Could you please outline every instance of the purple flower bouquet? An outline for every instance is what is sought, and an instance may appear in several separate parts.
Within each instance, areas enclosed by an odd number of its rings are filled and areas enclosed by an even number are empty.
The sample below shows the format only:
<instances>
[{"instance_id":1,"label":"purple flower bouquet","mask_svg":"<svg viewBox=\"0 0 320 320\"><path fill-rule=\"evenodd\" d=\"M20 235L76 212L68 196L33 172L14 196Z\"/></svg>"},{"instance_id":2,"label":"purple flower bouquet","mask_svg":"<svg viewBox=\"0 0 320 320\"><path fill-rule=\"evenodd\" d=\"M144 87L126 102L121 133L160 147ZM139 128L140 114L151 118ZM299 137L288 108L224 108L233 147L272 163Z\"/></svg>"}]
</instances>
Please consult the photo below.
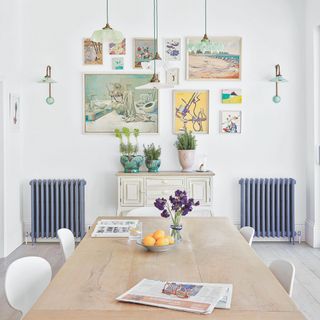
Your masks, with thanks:
<instances>
[{"instance_id":1,"label":"purple flower bouquet","mask_svg":"<svg viewBox=\"0 0 320 320\"><path fill-rule=\"evenodd\" d=\"M154 206L161 211L161 216L165 218L171 217L172 221L171 230L171 235L175 240L177 242L181 241L182 238L180 232L182 228L181 221L182 216L186 216L190 212L193 210L193 206L200 206L200 201L194 202L194 198L188 198L186 191L176 190L174 196L170 196L169 200L162 198L155 199Z\"/></svg>"}]
</instances>

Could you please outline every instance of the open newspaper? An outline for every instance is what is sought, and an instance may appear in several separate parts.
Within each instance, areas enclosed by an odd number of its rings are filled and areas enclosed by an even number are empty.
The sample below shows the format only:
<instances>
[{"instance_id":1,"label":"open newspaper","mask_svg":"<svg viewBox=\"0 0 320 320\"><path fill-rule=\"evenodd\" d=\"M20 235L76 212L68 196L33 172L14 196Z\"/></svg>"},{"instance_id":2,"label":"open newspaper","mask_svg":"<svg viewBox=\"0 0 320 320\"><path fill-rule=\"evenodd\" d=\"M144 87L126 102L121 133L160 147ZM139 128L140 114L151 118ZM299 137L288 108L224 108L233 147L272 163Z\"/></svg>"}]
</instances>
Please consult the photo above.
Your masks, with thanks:
<instances>
[{"instance_id":1,"label":"open newspaper","mask_svg":"<svg viewBox=\"0 0 320 320\"><path fill-rule=\"evenodd\" d=\"M102 219L103 220L99 220L95 227L94 231L92 233L91 237L127 237L129 236L130 228L135 227L136 227L139 221L137 220L119 220L121 219L116 220Z\"/></svg>"},{"instance_id":2,"label":"open newspaper","mask_svg":"<svg viewBox=\"0 0 320 320\"><path fill-rule=\"evenodd\" d=\"M144 279L128 291L117 298L118 301L128 302L153 306L182 311L204 314L209 314L213 312L214 308L230 308L231 304L232 290L232 284L219 284L197 283L166 282Z\"/></svg>"}]
</instances>

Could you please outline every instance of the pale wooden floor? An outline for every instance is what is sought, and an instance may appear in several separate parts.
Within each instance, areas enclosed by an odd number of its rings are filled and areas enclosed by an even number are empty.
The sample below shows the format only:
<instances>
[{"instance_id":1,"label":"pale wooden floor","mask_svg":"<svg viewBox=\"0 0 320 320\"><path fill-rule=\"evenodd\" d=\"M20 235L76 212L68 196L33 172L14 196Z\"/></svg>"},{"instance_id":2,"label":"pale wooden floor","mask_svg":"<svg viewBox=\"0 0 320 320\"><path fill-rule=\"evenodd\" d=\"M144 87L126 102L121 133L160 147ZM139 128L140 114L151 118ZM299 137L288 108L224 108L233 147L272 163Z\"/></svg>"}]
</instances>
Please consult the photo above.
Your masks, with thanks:
<instances>
[{"instance_id":1,"label":"pale wooden floor","mask_svg":"<svg viewBox=\"0 0 320 320\"><path fill-rule=\"evenodd\" d=\"M253 247L262 260L268 265L272 260L281 258L292 261L296 267L296 279L293 294L293 299L299 308L305 315L308 320L316 320L320 319L320 249L313 249L305 244L297 244L294 246L287 243L254 243ZM20 319L20 315L9 307L4 296L4 278L6 269L11 262L20 257L33 255L43 257L49 261L55 274L63 264L63 259L61 250L59 244L37 244L36 246L24 245L20 247L6 259L0 259L0 320L13 320Z\"/></svg>"}]
</instances>

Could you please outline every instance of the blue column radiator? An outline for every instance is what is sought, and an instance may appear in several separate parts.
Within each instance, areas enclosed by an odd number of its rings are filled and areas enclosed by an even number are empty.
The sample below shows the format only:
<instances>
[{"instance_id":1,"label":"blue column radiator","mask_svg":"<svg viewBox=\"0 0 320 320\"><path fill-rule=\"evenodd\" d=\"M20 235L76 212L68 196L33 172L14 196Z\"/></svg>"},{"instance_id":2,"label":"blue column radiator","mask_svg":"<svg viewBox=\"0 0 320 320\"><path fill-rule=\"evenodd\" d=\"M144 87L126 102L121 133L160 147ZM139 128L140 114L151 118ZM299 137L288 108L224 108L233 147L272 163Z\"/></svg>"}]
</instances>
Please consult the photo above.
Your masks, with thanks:
<instances>
[{"instance_id":1,"label":"blue column radiator","mask_svg":"<svg viewBox=\"0 0 320 320\"><path fill-rule=\"evenodd\" d=\"M294 242L294 238L296 234L295 229L295 186L296 182L293 178L255 179L242 178L239 182L241 186L241 227L250 226L254 228L256 237L287 237Z\"/></svg>"},{"instance_id":2,"label":"blue column radiator","mask_svg":"<svg viewBox=\"0 0 320 320\"><path fill-rule=\"evenodd\" d=\"M31 190L31 232L32 242L35 242L37 238L53 238L57 237L57 231L61 228L67 228L71 230L76 238L82 238L85 234L85 190L86 180L79 180L30 180Z\"/></svg>"}]
</instances>

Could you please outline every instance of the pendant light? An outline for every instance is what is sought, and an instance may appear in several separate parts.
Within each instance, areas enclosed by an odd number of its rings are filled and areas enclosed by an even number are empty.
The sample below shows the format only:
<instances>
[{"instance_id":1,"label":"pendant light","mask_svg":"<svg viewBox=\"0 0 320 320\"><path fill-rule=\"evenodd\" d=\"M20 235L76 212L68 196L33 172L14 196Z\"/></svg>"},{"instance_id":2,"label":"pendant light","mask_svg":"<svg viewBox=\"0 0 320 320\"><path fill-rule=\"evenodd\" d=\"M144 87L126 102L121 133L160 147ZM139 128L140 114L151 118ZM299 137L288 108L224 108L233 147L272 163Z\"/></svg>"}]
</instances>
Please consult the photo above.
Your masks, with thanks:
<instances>
[{"instance_id":1,"label":"pendant light","mask_svg":"<svg viewBox=\"0 0 320 320\"><path fill-rule=\"evenodd\" d=\"M160 56L158 50L158 0L153 0L153 15L154 19L153 24L153 39L154 53L154 57L149 63L153 64L154 73L149 83L135 88L138 89L164 89L173 88L173 86L168 84L164 84L160 82L159 77L157 73L157 68L161 66L162 65L163 66L161 57ZM145 68L148 65L144 64Z\"/></svg>"},{"instance_id":2,"label":"pendant light","mask_svg":"<svg viewBox=\"0 0 320 320\"><path fill-rule=\"evenodd\" d=\"M206 45L210 43L210 41L207 35L207 0L203 0L205 1L205 7L204 14L205 12L204 25L204 35L201 41L201 43Z\"/></svg>"},{"instance_id":3,"label":"pendant light","mask_svg":"<svg viewBox=\"0 0 320 320\"><path fill-rule=\"evenodd\" d=\"M122 33L113 29L112 28L109 23L109 0L106 0L106 26L99 30L95 31L91 37L91 40L95 42L106 43L110 42L119 43L124 39L124 37Z\"/></svg>"}]
</instances>

